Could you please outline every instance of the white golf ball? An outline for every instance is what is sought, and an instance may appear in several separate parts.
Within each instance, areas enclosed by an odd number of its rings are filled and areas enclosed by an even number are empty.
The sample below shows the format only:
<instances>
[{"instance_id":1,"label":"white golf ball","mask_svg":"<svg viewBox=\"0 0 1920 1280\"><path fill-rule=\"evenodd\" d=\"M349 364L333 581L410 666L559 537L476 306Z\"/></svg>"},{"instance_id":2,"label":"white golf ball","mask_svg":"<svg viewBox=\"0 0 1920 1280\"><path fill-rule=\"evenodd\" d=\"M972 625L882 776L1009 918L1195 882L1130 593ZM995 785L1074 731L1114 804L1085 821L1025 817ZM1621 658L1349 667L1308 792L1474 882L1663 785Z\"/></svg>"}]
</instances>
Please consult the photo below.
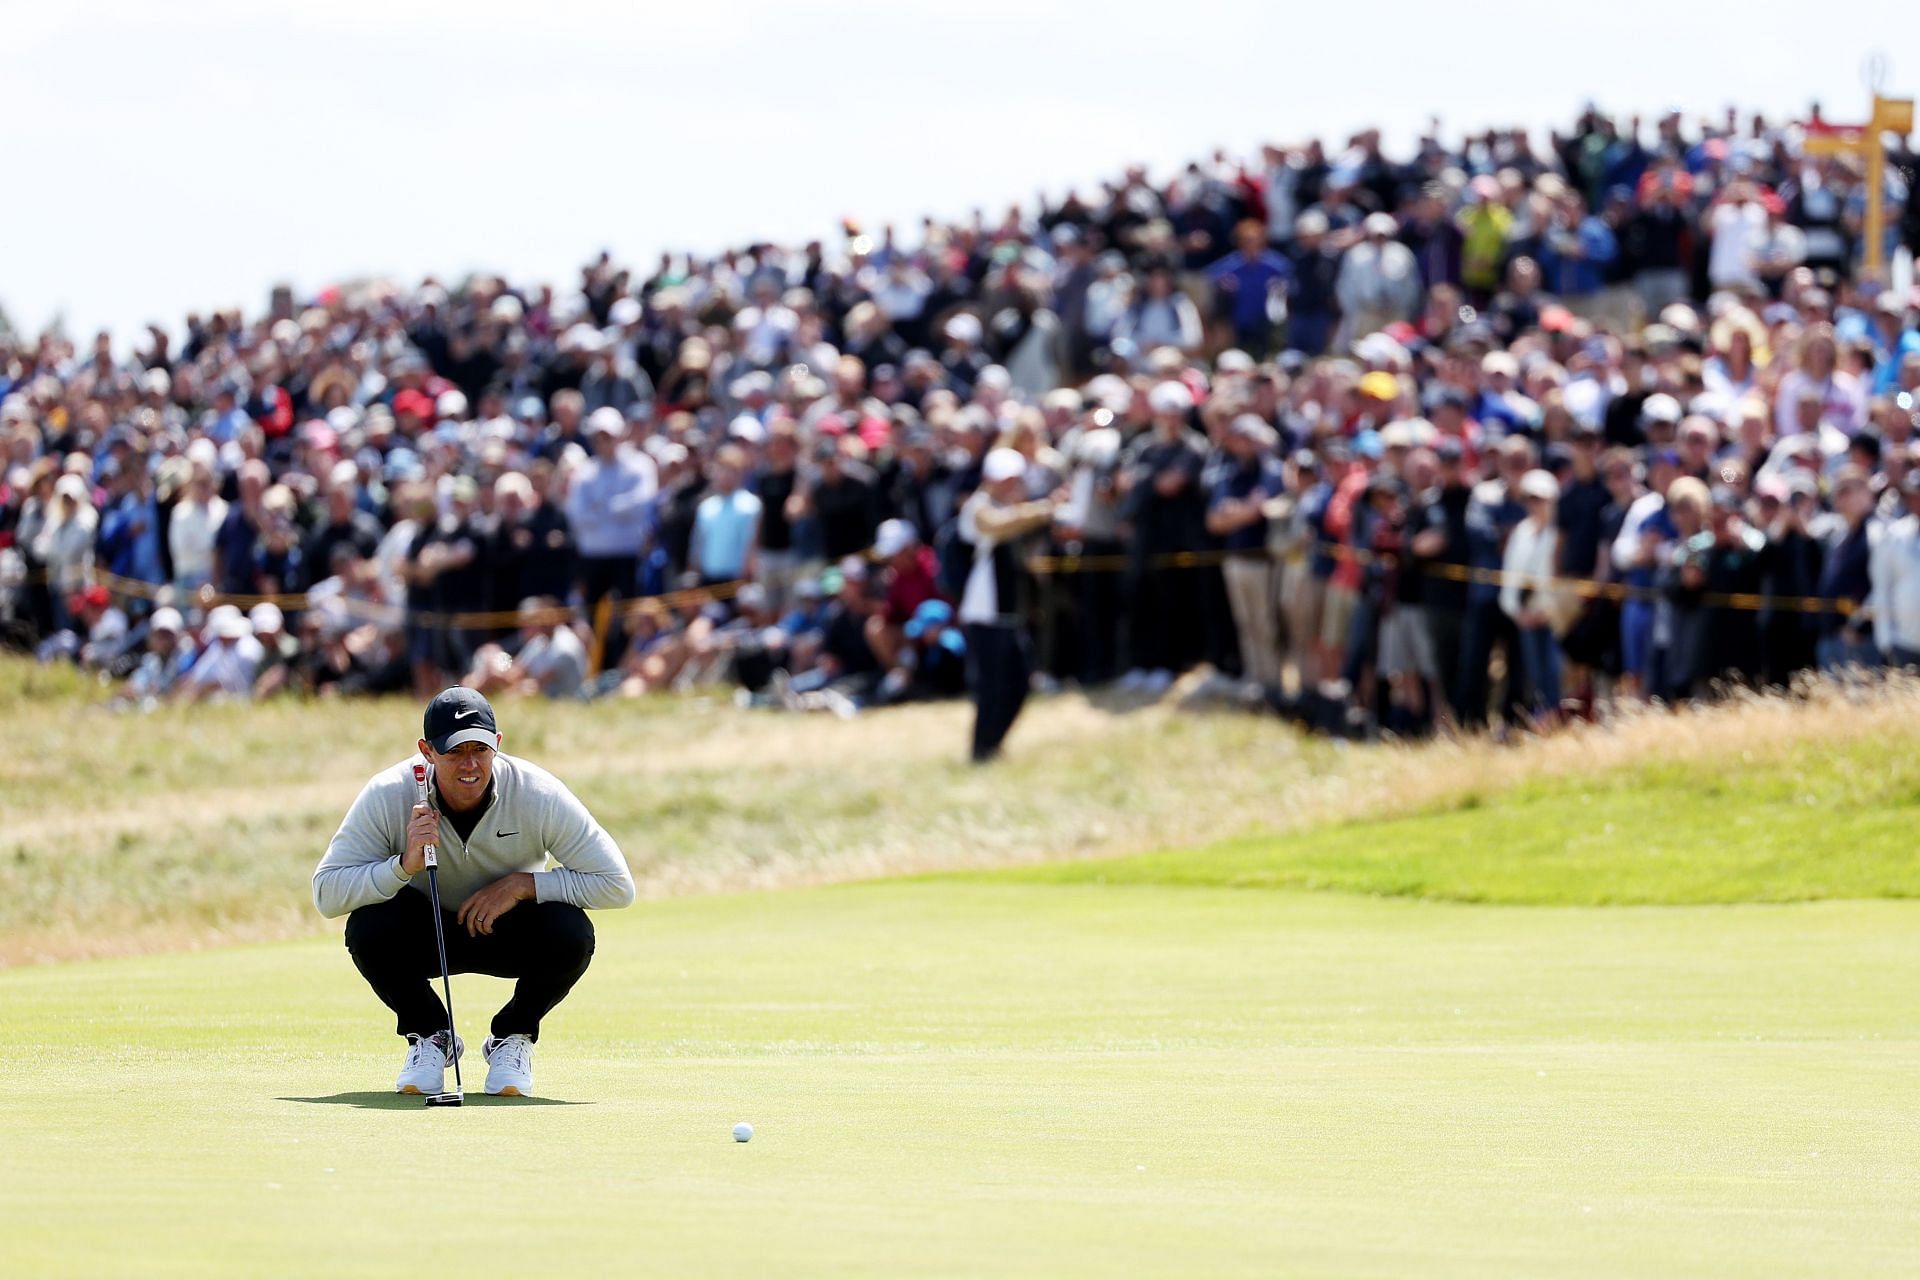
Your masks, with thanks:
<instances>
[{"instance_id":1,"label":"white golf ball","mask_svg":"<svg viewBox=\"0 0 1920 1280\"><path fill-rule=\"evenodd\" d=\"M735 1142L746 1143L753 1137L753 1128L751 1124L742 1121L734 1126L732 1131Z\"/></svg>"}]
</instances>

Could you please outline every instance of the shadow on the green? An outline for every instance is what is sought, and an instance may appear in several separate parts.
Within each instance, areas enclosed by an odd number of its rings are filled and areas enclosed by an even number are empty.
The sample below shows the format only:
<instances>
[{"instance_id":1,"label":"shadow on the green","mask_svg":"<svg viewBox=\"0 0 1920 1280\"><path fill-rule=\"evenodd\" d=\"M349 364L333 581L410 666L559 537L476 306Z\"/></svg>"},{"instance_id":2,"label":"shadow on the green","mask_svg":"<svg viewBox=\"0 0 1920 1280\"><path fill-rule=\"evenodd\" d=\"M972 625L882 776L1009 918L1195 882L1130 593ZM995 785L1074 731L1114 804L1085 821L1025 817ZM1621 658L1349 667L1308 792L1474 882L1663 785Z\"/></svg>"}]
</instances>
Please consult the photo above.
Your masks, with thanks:
<instances>
[{"instance_id":1,"label":"shadow on the green","mask_svg":"<svg viewBox=\"0 0 1920 1280\"><path fill-rule=\"evenodd\" d=\"M423 1097L384 1091L361 1091L309 1097L279 1097L277 1101L327 1105L348 1106L364 1109L395 1110L426 1110ZM466 1095L464 1102L466 1106L495 1106L512 1107L588 1105L592 1104L545 1097L519 1097L497 1096L478 1093Z\"/></svg>"}]
</instances>

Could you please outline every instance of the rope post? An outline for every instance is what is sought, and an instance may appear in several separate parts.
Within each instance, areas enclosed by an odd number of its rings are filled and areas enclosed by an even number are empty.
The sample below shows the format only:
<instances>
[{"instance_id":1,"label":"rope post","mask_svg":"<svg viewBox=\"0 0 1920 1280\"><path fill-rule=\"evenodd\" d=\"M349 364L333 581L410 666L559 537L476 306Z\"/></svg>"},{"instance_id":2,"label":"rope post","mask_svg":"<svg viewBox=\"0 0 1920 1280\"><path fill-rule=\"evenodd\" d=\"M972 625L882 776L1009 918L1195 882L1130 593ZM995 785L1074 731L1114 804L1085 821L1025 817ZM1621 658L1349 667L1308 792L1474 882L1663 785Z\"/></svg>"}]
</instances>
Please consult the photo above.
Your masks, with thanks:
<instances>
[{"instance_id":1,"label":"rope post","mask_svg":"<svg viewBox=\"0 0 1920 1280\"><path fill-rule=\"evenodd\" d=\"M603 670L606 645L613 617L614 597L610 594L602 597L596 604L593 628L593 641L589 657L589 675L596 678Z\"/></svg>"},{"instance_id":2,"label":"rope post","mask_svg":"<svg viewBox=\"0 0 1920 1280\"><path fill-rule=\"evenodd\" d=\"M1050 570L1043 570L1035 575L1039 583L1042 633L1041 651L1037 664L1048 677L1055 675L1054 668L1058 666L1057 633L1057 620L1058 604L1055 593L1056 577Z\"/></svg>"}]
</instances>

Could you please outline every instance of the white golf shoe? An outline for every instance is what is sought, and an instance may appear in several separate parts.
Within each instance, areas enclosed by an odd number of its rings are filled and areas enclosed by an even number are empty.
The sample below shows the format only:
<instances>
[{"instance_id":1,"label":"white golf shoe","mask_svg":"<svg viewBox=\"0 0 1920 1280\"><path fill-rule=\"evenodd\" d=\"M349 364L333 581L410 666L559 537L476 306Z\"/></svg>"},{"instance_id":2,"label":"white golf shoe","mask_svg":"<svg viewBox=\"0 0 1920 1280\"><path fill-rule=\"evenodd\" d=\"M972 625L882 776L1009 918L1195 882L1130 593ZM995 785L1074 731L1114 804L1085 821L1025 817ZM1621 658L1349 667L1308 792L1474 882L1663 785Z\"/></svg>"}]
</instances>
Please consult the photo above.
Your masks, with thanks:
<instances>
[{"instance_id":1,"label":"white golf shoe","mask_svg":"<svg viewBox=\"0 0 1920 1280\"><path fill-rule=\"evenodd\" d=\"M532 1059L533 1043L526 1035L517 1033L503 1038L488 1037L483 1046L483 1056L489 1064L485 1090L488 1095L532 1096Z\"/></svg>"},{"instance_id":2,"label":"white golf shoe","mask_svg":"<svg viewBox=\"0 0 1920 1280\"><path fill-rule=\"evenodd\" d=\"M409 1036L407 1055L396 1084L396 1092L403 1094L437 1094L444 1091L444 1078L446 1067L464 1051L464 1042L456 1038L451 1058L446 1049L448 1032L439 1032L430 1037Z\"/></svg>"}]
</instances>

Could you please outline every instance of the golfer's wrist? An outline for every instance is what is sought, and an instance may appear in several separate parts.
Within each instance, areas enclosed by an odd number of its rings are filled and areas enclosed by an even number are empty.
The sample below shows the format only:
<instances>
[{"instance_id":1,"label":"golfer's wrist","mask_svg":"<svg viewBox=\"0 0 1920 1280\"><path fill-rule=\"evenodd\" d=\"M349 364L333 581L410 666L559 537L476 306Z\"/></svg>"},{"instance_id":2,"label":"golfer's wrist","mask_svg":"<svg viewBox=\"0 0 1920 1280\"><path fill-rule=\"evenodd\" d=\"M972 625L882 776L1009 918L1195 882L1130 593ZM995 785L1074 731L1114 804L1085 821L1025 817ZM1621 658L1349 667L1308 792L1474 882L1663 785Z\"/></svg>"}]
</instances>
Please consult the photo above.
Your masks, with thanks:
<instances>
[{"instance_id":1,"label":"golfer's wrist","mask_svg":"<svg viewBox=\"0 0 1920 1280\"><path fill-rule=\"evenodd\" d=\"M413 873L406 869L405 854L393 855L392 866L394 873L398 879L404 883L412 881Z\"/></svg>"}]
</instances>

